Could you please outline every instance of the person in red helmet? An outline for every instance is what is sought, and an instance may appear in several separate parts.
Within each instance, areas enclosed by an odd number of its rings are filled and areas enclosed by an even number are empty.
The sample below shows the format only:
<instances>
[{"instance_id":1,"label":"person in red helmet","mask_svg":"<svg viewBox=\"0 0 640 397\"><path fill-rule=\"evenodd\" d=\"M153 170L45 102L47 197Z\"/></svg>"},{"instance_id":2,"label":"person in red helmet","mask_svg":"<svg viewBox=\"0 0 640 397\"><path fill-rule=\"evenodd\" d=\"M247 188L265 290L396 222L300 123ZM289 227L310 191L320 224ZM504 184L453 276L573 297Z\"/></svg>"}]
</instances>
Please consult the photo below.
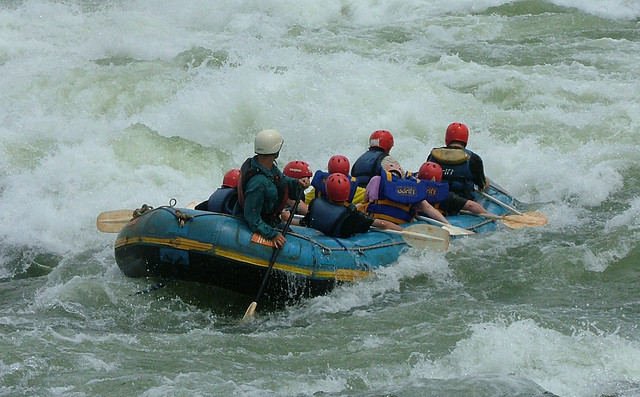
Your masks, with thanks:
<instances>
[{"instance_id":1,"label":"person in red helmet","mask_svg":"<svg viewBox=\"0 0 640 397\"><path fill-rule=\"evenodd\" d=\"M450 190L467 199L473 200L473 193L476 187L480 191L485 190L488 186L488 181L484 173L484 169L483 162L480 156L466 148L469 137L469 129L464 123L454 122L447 127L445 135L445 147L433 148L427 158L427 162L434 162L439 164L443 169L443 179L449 183Z\"/></svg>"},{"instance_id":2,"label":"person in red helmet","mask_svg":"<svg viewBox=\"0 0 640 397\"><path fill-rule=\"evenodd\" d=\"M472 200L467 199L450 190L447 182L442 182L443 170L439 164L434 162L424 162L415 176L420 180L428 184L427 194L427 201L445 216L456 215L462 210L468 211L480 215L492 215L480 204Z\"/></svg>"},{"instance_id":3,"label":"person in red helmet","mask_svg":"<svg viewBox=\"0 0 640 397\"><path fill-rule=\"evenodd\" d=\"M310 187L310 179L313 174L307 162L298 160L288 162L283 169L283 174L292 178L298 179L304 188Z\"/></svg>"},{"instance_id":4,"label":"person in red helmet","mask_svg":"<svg viewBox=\"0 0 640 397\"><path fill-rule=\"evenodd\" d=\"M334 155L329 160L327 166L328 172L317 170L311 182L312 188L307 191L306 196L306 202L309 203L314 198L326 195L325 183L327 178L330 174L337 173L343 174L350 180L352 189L350 193L349 202L356 204L362 203L364 201L365 193L365 188L359 187L355 178L349 175L350 163L347 157L343 155Z\"/></svg>"},{"instance_id":5,"label":"person in red helmet","mask_svg":"<svg viewBox=\"0 0 640 397\"><path fill-rule=\"evenodd\" d=\"M308 163L300 160L294 160L287 163L283 169L283 174L287 176L298 180L304 189L308 189L311 184L311 178L313 174ZM306 214L308 210L308 205L301 200L296 211L297 214ZM289 210L285 208L285 211L282 215L284 221L286 221L290 215ZM292 208L295 202L295 201L290 198L287 203L287 207Z\"/></svg>"},{"instance_id":6,"label":"person in red helmet","mask_svg":"<svg viewBox=\"0 0 640 397\"><path fill-rule=\"evenodd\" d=\"M441 182L442 178L443 171L441 166L437 163L431 162L424 162L419 169L418 174L417 172L417 177L422 180L428 180L437 182Z\"/></svg>"},{"instance_id":7,"label":"person in red helmet","mask_svg":"<svg viewBox=\"0 0 640 397\"><path fill-rule=\"evenodd\" d=\"M329 174L340 173L348 176L350 171L350 161L346 156L342 155L334 155L329 159L328 164L328 170Z\"/></svg>"},{"instance_id":8,"label":"person in red helmet","mask_svg":"<svg viewBox=\"0 0 640 397\"><path fill-rule=\"evenodd\" d=\"M427 216L443 223L448 223L445 217L427 201L428 193L427 186L404 171L399 162L389 155L382 162L382 171L380 175L372 177L366 188L367 205L363 210L376 219L385 219L398 225L414 221L416 213L423 213Z\"/></svg>"},{"instance_id":9,"label":"person in red helmet","mask_svg":"<svg viewBox=\"0 0 640 397\"><path fill-rule=\"evenodd\" d=\"M369 149L356 160L351 170L351 176L357 178L358 186L365 187L372 177L380 174L382 170L381 165L382 160L389 155L391 149L394 145L394 138L390 131L386 130L376 130L369 136Z\"/></svg>"},{"instance_id":10,"label":"person in red helmet","mask_svg":"<svg viewBox=\"0 0 640 397\"><path fill-rule=\"evenodd\" d=\"M195 206L195 209L200 210L229 214L233 214L233 210L237 200L237 187L240 174L240 168L233 168L225 173L221 187L215 190L211 195L207 201L202 202Z\"/></svg>"},{"instance_id":11,"label":"person in red helmet","mask_svg":"<svg viewBox=\"0 0 640 397\"><path fill-rule=\"evenodd\" d=\"M402 230L400 227L390 222L373 218L357 210L355 206L348 201L351 190L351 182L347 176L341 173L331 173L326 180L326 190L327 196L315 198L310 204L308 213L303 219L301 224L314 228L329 236L345 238L350 237L358 233L363 233L368 231L371 226L377 227L383 229Z\"/></svg>"}]
</instances>

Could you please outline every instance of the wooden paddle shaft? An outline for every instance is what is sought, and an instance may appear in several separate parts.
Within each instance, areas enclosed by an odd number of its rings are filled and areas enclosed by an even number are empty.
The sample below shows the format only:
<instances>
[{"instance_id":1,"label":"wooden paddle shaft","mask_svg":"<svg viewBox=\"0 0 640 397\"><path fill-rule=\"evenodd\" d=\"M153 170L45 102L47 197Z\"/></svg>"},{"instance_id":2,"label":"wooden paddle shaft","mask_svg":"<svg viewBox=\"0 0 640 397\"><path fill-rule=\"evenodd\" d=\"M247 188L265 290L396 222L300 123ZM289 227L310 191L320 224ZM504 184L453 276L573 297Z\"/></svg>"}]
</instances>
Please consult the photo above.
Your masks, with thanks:
<instances>
[{"instance_id":1,"label":"wooden paddle shaft","mask_svg":"<svg viewBox=\"0 0 640 397\"><path fill-rule=\"evenodd\" d=\"M483 192L479 192L481 195L489 200L518 215L522 215L522 212L521 212L509 205L493 197L488 194Z\"/></svg>"}]
</instances>

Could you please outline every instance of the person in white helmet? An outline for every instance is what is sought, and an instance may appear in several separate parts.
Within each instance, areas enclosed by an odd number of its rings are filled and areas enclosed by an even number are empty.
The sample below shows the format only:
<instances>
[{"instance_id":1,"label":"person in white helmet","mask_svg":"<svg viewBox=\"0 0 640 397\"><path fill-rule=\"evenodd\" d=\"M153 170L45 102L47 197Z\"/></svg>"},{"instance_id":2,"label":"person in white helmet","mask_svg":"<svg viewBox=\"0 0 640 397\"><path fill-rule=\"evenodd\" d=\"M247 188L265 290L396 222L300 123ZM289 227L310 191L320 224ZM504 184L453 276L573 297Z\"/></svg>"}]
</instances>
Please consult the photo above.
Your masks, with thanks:
<instances>
[{"instance_id":1,"label":"person in white helmet","mask_svg":"<svg viewBox=\"0 0 640 397\"><path fill-rule=\"evenodd\" d=\"M282 135L275 129L267 129L259 132L255 137L254 148L256 155L246 160L242 166L238 186L238 201L236 211L244 218L252 232L256 232L265 238L272 241L277 248L282 247L286 240L277 227L281 221L280 215L286 205L289 198L296 200L304 198L304 188L298 180L284 175L278 168L276 162L284 142Z\"/></svg>"}]
</instances>

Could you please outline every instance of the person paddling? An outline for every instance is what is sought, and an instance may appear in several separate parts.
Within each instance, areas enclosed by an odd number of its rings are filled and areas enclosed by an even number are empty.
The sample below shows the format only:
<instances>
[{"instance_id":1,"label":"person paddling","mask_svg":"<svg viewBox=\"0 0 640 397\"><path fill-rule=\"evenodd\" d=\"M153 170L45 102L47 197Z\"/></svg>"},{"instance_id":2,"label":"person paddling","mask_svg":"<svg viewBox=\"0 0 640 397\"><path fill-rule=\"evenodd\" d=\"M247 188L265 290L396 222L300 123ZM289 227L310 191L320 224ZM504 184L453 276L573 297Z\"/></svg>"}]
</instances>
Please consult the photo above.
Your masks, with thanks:
<instances>
[{"instance_id":1,"label":"person paddling","mask_svg":"<svg viewBox=\"0 0 640 397\"><path fill-rule=\"evenodd\" d=\"M261 130L256 136L254 143L254 151L256 155L246 160L242 166L238 186L238 202L234 211L242 216L251 231L260 235L273 242L276 248L281 248L286 242L285 238L277 227L281 221L280 215L289 198L299 200L303 198L303 186L298 180L285 176L278 168L276 162L284 142L282 135L277 130L271 129Z\"/></svg>"},{"instance_id":2,"label":"person paddling","mask_svg":"<svg viewBox=\"0 0 640 397\"><path fill-rule=\"evenodd\" d=\"M339 173L332 173L326 180L326 197L319 197L312 200L309 206L309 210L301 224L317 229L329 236L347 238L359 233L367 232L371 226L383 229L398 230L402 230L402 228L390 222L379 219L375 219L357 210L354 204L348 201L351 189L351 184L349 178L343 174Z\"/></svg>"},{"instance_id":3,"label":"person paddling","mask_svg":"<svg viewBox=\"0 0 640 397\"><path fill-rule=\"evenodd\" d=\"M480 203L465 198L450 190L448 183L442 181L443 171L442 167L438 164L434 162L424 162L421 166L415 177L428 184L428 195L426 200L435 208L441 212L445 216L457 215L463 210L482 216L487 215L492 216Z\"/></svg>"},{"instance_id":4,"label":"person paddling","mask_svg":"<svg viewBox=\"0 0 640 397\"><path fill-rule=\"evenodd\" d=\"M445 145L447 146L432 149L428 156L426 161L437 162L443 169L443 180L449 183L450 190L469 200L473 200L474 184L479 191L483 191L490 185L484 173L484 169L482 160L480 156L466 148L469 137L469 129L464 123L454 122L447 127L445 135Z\"/></svg>"},{"instance_id":5,"label":"person paddling","mask_svg":"<svg viewBox=\"0 0 640 397\"><path fill-rule=\"evenodd\" d=\"M311 178L313 174L307 162L299 160L294 160L286 164L283 170L283 174L287 176L298 180L304 189L311 187ZM296 212L298 214L305 215L308 210L308 206L305 202L301 201L298 206ZM287 203L287 207L292 208L295 201L290 198ZM282 219L286 221L287 217Z\"/></svg>"},{"instance_id":6,"label":"person paddling","mask_svg":"<svg viewBox=\"0 0 640 397\"><path fill-rule=\"evenodd\" d=\"M351 175L357 179L358 186L366 187L371 178L380 174L382 170L381 165L382 160L389 155L391 149L394 145L394 138L390 131L386 130L376 130L369 136L369 149L356 160L351 170Z\"/></svg>"},{"instance_id":7,"label":"person paddling","mask_svg":"<svg viewBox=\"0 0 640 397\"><path fill-rule=\"evenodd\" d=\"M367 197L366 212L374 218L387 220L399 225L413 221L418 212L426 214L427 216L443 223L449 223L444 216L427 201L427 191L426 184L422 184L414 178L407 175L397 160L388 155L381 163L383 170L380 175L373 177L367 185Z\"/></svg>"},{"instance_id":8,"label":"person paddling","mask_svg":"<svg viewBox=\"0 0 640 397\"><path fill-rule=\"evenodd\" d=\"M221 187L215 190L211 195L207 201L202 202L195 206L195 210L202 210L227 214L232 214L237 200L237 187L240 174L240 168L233 168L225 173Z\"/></svg>"},{"instance_id":9,"label":"person paddling","mask_svg":"<svg viewBox=\"0 0 640 397\"><path fill-rule=\"evenodd\" d=\"M329 160L327 166L328 171L327 172L320 170L316 171L311 182L311 188L307 190L305 201L309 203L315 198L322 197L326 197L326 180L328 176L334 173L339 173L344 175L350 180L351 188L348 201L354 204L364 203L366 190L362 187L358 186L356 178L349 175L350 165L349 159L346 156L337 154L339 155L333 155Z\"/></svg>"}]
</instances>

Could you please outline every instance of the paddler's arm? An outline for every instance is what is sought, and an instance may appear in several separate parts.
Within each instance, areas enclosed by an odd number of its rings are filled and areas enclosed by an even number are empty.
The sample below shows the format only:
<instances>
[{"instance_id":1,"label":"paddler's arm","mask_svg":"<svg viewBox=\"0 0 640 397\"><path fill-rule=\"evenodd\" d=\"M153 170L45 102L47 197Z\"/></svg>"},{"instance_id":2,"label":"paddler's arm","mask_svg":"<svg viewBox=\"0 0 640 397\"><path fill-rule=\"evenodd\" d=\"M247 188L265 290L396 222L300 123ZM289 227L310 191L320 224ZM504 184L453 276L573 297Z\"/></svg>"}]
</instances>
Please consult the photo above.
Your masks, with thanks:
<instances>
[{"instance_id":1,"label":"paddler's arm","mask_svg":"<svg viewBox=\"0 0 640 397\"><path fill-rule=\"evenodd\" d=\"M474 183L477 187L479 191L485 191L489 186L489 180L485 177L483 162L480 156L474 153L471 157L469 161L469 167L474 178Z\"/></svg>"},{"instance_id":2,"label":"paddler's arm","mask_svg":"<svg viewBox=\"0 0 640 397\"><path fill-rule=\"evenodd\" d=\"M441 213L425 200L424 200L417 204L415 208L419 213L421 212L425 214L430 218L434 219L443 223L449 224L448 220Z\"/></svg>"},{"instance_id":3,"label":"paddler's arm","mask_svg":"<svg viewBox=\"0 0 640 397\"><path fill-rule=\"evenodd\" d=\"M289 199L294 200L299 200L303 203L305 199L305 195L304 190L305 188L301 181L297 179L285 176L283 176L284 180L288 187L288 191Z\"/></svg>"},{"instance_id":4,"label":"paddler's arm","mask_svg":"<svg viewBox=\"0 0 640 397\"><path fill-rule=\"evenodd\" d=\"M375 219L372 225L373 226L380 229L385 229L401 231L403 230L400 226L395 224L392 222L380 219Z\"/></svg>"}]
</instances>

